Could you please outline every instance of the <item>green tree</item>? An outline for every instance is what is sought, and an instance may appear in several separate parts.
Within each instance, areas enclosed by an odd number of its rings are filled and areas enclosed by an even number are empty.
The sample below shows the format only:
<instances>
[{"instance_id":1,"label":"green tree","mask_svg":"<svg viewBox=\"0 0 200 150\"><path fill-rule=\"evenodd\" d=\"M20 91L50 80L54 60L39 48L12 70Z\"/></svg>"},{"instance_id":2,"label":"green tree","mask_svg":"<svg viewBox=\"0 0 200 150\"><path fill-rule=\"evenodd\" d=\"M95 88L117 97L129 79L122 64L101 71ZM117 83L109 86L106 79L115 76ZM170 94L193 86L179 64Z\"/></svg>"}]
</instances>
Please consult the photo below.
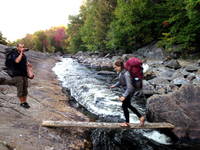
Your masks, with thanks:
<instances>
[{"instance_id":1,"label":"green tree","mask_svg":"<svg viewBox=\"0 0 200 150\"><path fill-rule=\"evenodd\" d=\"M121 50L125 52L130 52L142 46L151 42L157 37L158 33L155 32L158 25L157 25L160 20L154 20L154 12L155 12L153 3L149 0L118 0L117 2L117 6L115 10L115 18L111 24L110 31L108 35L109 39L110 39L107 45L110 48L114 50Z\"/></svg>"},{"instance_id":2,"label":"green tree","mask_svg":"<svg viewBox=\"0 0 200 150\"><path fill-rule=\"evenodd\" d=\"M116 6L116 0L87 0L86 3L81 12L84 17L84 23L81 28L80 30L81 36L81 38L88 50L93 51L106 51L106 44L108 41L107 34L110 27L110 24L113 19L113 12Z\"/></svg>"},{"instance_id":3,"label":"green tree","mask_svg":"<svg viewBox=\"0 0 200 150\"><path fill-rule=\"evenodd\" d=\"M24 38L20 40L20 43L24 43L26 47L30 48L31 49L35 48L34 47L34 36L31 34L27 34Z\"/></svg>"},{"instance_id":4,"label":"green tree","mask_svg":"<svg viewBox=\"0 0 200 150\"><path fill-rule=\"evenodd\" d=\"M173 46L174 45L178 45L179 48L175 50L178 51L185 51L186 53L191 52L198 50L200 45L198 41L199 41L200 37L199 35L200 33L200 0L178 0L174 1L166 0L160 4L162 8L164 8L168 10L168 17L166 20L169 24L168 30L165 33L164 32L160 42L163 47L167 50L170 51L174 51Z\"/></svg>"},{"instance_id":5,"label":"green tree","mask_svg":"<svg viewBox=\"0 0 200 150\"><path fill-rule=\"evenodd\" d=\"M82 14L80 14L76 16L69 16L70 23L68 25L68 29L67 31L68 35L67 42L68 48L67 48L69 52L74 53L78 51L86 51L86 48L81 38L80 29L83 24L83 17L85 17L80 15Z\"/></svg>"},{"instance_id":6,"label":"green tree","mask_svg":"<svg viewBox=\"0 0 200 150\"><path fill-rule=\"evenodd\" d=\"M38 31L34 33L35 35L34 43L35 41L34 45L34 49L37 49L43 51L41 52L46 52L47 50L47 43L48 45L47 41L47 37L44 31Z\"/></svg>"},{"instance_id":7,"label":"green tree","mask_svg":"<svg viewBox=\"0 0 200 150\"><path fill-rule=\"evenodd\" d=\"M131 52L141 47L154 41L158 41L159 45L165 48L166 50L171 51L177 50L185 52L194 52L200 50L200 8L200 0L86 0L85 3L81 6L79 15L69 17L70 22L66 28L61 27L57 27L44 31L38 31L31 35L28 35L22 40L30 46L41 51L55 52L59 51L63 52L92 51L108 52L107 51L118 53L119 52ZM174 44L179 49L173 49Z\"/></svg>"},{"instance_id":8,"label":"green tree","mask_svg":"<svg viewBox=\"0 0 200 150\"><path fill-rule=\"evenodd\" d=\"M114 17L113 12L116 7L116 0L101 0L97 1L97 6L96 10L96 14L94 18L95 24L95 42L94 42L97 46L99 51L105 51L107 49L106 45L108 41L107 35L110 28L110 24L112 21Z\"/></svg>"},{"instance_id":9,"label":"green tree","mask_svg":"<svg viewBox=\"0 0 200 150\"><path fill-rule=\"evenodd\" d=\"M84 22L83 26L81 26L80 31L81 39L83 42L85 46L88 50L93 51L98 50L98 46L95 43L95 27L96 25L94 19L95 21L96 10L95 12L97 5L97 0L87 0L85 6L83 6L81 11L82 15L84 18L85 19Z\"/></svg>"}]
</instances>

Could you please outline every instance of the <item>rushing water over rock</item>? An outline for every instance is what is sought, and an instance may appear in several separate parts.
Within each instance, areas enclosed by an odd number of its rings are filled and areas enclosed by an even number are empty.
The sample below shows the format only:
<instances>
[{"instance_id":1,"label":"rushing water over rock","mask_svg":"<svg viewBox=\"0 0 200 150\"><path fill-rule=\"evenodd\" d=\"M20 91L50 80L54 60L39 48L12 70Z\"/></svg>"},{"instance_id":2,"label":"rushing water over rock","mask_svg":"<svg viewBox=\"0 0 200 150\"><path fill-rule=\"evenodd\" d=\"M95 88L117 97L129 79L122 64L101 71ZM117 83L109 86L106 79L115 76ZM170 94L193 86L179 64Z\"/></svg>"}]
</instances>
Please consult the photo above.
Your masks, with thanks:
<instances>
[{"instance_id":1,"label":"rushing water over rock","mask_svg":"<svg viewBox=\"0 0 200 150\"><path fill-rule=\"evenodd\" d=\"M113 90L109 89L110 85L114 83L114 76L105 76L97 75L97 72L95 70L91 70L84 66L80 64L75 60L70 58L61 58L61 62L57 63L53 69L57 76L60 81L62 81L62 86L70 89L70 92L77 102L87 109L90 112L96 115L101 117L105 117L110 116L108 117L118 118L118 120L124 119L123 113L121 107L121 103L118 99L118 95L121 93L119 89ZM142 134L144 137L162 144L169 144L170 139L165 135L153 130L137 130L137 133ZM139 121L136 115L131 112L130 115L130 123L138 123ZM139 108L139 110L144 110L143 108Z\"/></svg>"}]
</instances>

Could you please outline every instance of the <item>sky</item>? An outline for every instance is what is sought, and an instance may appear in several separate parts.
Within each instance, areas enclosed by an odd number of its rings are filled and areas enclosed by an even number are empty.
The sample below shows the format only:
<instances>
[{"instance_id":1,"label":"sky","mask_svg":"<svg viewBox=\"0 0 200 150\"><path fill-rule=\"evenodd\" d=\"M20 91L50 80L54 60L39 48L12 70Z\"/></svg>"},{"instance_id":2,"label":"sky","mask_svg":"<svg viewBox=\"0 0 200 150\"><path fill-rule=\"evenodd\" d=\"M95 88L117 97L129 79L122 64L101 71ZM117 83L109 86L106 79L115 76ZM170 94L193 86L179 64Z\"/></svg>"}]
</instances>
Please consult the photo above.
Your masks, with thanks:
<instances>
[{"instance_id":1,"label":"sky","mask_svg":"<svg viewBox=\"0 0 200 150\"><path fill-rule=\"evenodd\" d=\"M3 36L7 38L8 40L13 41L17 39L22 38L28 33L32 34L36 31L41 30L45 30L50 28L54 26L67 25L68 21L68 16L71 15L75 15L79 13L79 9L81 5L83 2L83 0L0 0L1 7L0 12L0 31L2 32Z\"/></svg>"}]
</instances>

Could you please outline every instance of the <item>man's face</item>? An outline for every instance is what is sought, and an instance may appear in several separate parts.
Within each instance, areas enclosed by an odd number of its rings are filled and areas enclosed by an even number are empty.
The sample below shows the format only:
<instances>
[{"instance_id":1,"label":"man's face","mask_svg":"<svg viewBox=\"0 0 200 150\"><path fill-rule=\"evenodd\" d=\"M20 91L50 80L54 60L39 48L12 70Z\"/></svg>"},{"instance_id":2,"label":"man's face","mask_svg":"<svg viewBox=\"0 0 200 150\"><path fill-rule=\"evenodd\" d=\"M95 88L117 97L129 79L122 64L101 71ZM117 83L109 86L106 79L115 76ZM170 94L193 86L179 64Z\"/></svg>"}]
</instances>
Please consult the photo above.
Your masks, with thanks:
<instances>
[{"instance_id":1,"label":"man's face","mask_svg":"<svg viewBox=\"0 0 200 150\"><path fill-rule=\"evenodd\" d=\"M21 52L22 51L24 51L25 47L24 49L24 44L19 44L17 48L17 50Z\"/></svg>"}]
</instances>

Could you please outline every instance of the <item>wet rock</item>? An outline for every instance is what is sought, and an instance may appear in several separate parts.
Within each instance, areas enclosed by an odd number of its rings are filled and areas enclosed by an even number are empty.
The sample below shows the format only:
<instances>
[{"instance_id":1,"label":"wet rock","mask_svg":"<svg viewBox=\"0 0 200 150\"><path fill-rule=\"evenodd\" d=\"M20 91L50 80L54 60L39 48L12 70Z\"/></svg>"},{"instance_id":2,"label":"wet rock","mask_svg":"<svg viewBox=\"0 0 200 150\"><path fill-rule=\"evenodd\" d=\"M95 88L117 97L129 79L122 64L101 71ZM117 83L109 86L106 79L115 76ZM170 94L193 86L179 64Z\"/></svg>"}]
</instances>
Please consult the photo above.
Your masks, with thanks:
<instances>
[{"instance_id":1,"label":"wet rock","mask_svg":"<svg viewBox=\"0 0 200 150\"><path fill-rule=\"evenodd\" d=\"M198 71L198 67L192 66L188 66L184 69L189 72L194 72Z\"/></svg>"},{"instance_id":2,"label":"wet rock","mask_svg":"<svg viewBox=\"0 0 200 150\"><path fill-rule=\"evenodd\" d=\"M147 63L150 67L157 68L162 65L163 65L163 60L149 60L147 58L145 63Z\"/></svg>"},{"instance_id":3,"label":"wet rock","mask_svg":"<svg viewBox=\"0 0 200 150\"><path fill-rule=\"evenodd\" d=\"M198 66L200 66L200 60L198 60L197 63Z\"/></svg>"},{"instance_id":4,"label":"wet rock","mask_svg":"<svg viewBox=\"0 0 200 150\"><path fill-rule=\"evenodd\" d=\"M172 77L172 80L179 78L184 78L188 76L188 74L184 75L186 73L182 74L184 73L179 70L178 70L175 72L174 73Z\"/></svg>"},{"instance_id":5,"label":"wet rock","mask_svg":"<svg viewBox=\"0 0 200 150\"><path fill-rule=\"evenodd\" d=\"M168 88L169 91L172 92L173 92L179 89L179 86L173 85L175 84L170 84Z\"/></svg>"},{"instance_id":6,"label":"wet rock","mask_svg":"<svg viewBox=\"0 0 200 150\"><path fill-rule=\"evenodd\" d=\"M67 87L62 87L62 92L69 96L71 95L70 89L66 88Z\"/></svg>"},{"instance_id":7,"label":"wet rock","mask_svg":"<svg viewBox=\"0 0 200 150\"><path fill-rule=\"evenodd\" d=\"M103 59L99 59L98 61L103 71L104 70L109 69L113 69L113 65L110 59L108 58L101 58Z\"/></svg>"},{"instance_id":8,"label":"wet rock","mask_svg":"<svg viewBox=\"0 0 200 150\"><path fill-rule=\"evenodd\" d=\"M169 81L173 79L172 78L175 72L175 70L166 68L162 70L161 70L159 74L159 76L160 76L165 79Z\"/></svg>"},{"instance_id":9,"label":"wet rock","mask_svg":"<svg viewBox=\"0 0 200 150\"><path fill-rule=\"evenodd\" d=\"M181 75L182 77L182 74L184 78L186 78L192 73L187 72L186 69L181 69L178 71ZM177 75L176 77L178 77ZM180 76L179 75L179 77L180 77Z\"/></svg>"},{"instance_id":10,"label":"wet rock","mask_svg":"<svg viewBox=\"0 0 200 150\"><path fill-rule=\"evenodd\" d=\"M91 64L89 67L96 70L101 70L101 66L97 64Z\"/></svg>"},{"instance_id":11,"label":"wet rock","mask_svg":"<svg viewBox=\"0 0 200 150\"><path fill-rule=\"evenodd\" d=\"M175 130L174 128L173 132L178 138L182 138L186 139L190 141L196 140L200 142L200 122L199 118L200 114L200 100L199 102L200 96L200 87L198 86L190 85L186 85L182 87L181 86L180 90L173 92L173 93L161 96L152 96L152 97L148 99L147 104L148 111L147 115L149 120L155 122L169 122L175 125Z\"/></svg>"},{"instance_id":12,"label":"wet rock","mask_svg":"<svg viewBox=\"0 0 200 150\"><path fill-rule=\"evenodd\" d=\"M143 136L138 132L133 130L123 129L117 129L113 130L105 129L96 129L92 131L91 137L93 146L93 150L136 150L154 150L152 149L161 150L173 150L173 147L172 149L167 147L167 146L162 145L149 140Z\"/></svg>"},{"instance_id":13,"label":"wet rock","mask_svg":"<svg viewBox=\"0 0 200 150\"><path fill-rule=\"evenodd\" d=\"M106 76L104 75L109 76L116 76L116 73L112 71L101 71L97 72L97 75L103 75Z\"/></svg>"},{"instance_id":14,"label":"wet rock","mask_svg":"<svg viewBox=\"0 0 200 150\"><path fill-rule=\"evenodd\" d=\"M150 80L156 77L156 74L152 71L146 71L148 72L144 73L144 79L146 80Z\"/></svg>"},{"instance_id":15,"label":"wet rock","mask_svg":"<svg viewBox=\"0 0 200 150\"><path fill-rule=\"evenodd\" d=\"M175 79L171 82L171 83L179 86L187 84L190 84L189 80L188 80L184 78L177 78Z\"/></svg>"},{"instance_id":16,"label":"wet rock","mask_svg":"<svg viewBox=\"0 0 200 150\"><path fill-rule=\"evenodd\" d=\"M144 94L147 95L153 95L155 92L153 85L151 85L148 81L144 80L143 81L143 89L142 89Z\"/></svg>"},{"instance_id":17,"label":"wet rock","mask_svg":"<svg viewBox=\"0 0 200 150\"><path fill-rule=\"evenodd\" d=\"M149 84L150 83L153 85L168 84L169 84L169 81L161 77L157 77L159 78L155 78L151 80L149 80Z\"/></svg>"},{"instance_id":18,"label":"wet rock","mask_svg":"<svg viewBox=\"0 0 200 150\"><path fill-rule=\"evenodd\" d=\"M165 85L157 85L155 88L156 94L162 94L160 95L165 94L171 92L172 92L172 90L169 84Z\"/></svg>"},{"instance_id":19,"label":"wet rock","mask_svg":"<svg viewBox=\"0 0 200 150\"><path fill-rule=\"evenodd\" d=\"M196 75L194 74L189 74L187 77L188 80L191 81L195 79L196 77Z\"/></svg>"},{"instance_id":20,"label":"wet rock","mask_svg":"<svg viewBox=\"0 0 200 150\"><path fill-rule=\"evenodd\" d=\"M87 54L83 52L83 51L79 51L73 56L80 56L85 54Z\"/></svg>"},{"instance_id":21,"label":"wet rock","mask_svg":"<svg viewBox=\"0 0 200 150\"><path fill-rule=\"evenodd\" d=\"M162 48L157 47L157 46L156 44L153 44L149 45L145 47L138 49L136 53L138 55L144 57L148 59L159 60L163 60L165 57L165 55Z\"/></svg>"},{"instance_id":22,"label":"wet rock","mask_svg":"<svg viewBox=\"0 0 200 150\"><path fill-rule=\"evenodd\" d=\"M0 78L3 77L3 78L8 77L9 79L9 77L5 70L5 49L8 47L0 44L0 60L1 58L0 65Z\"/></svg>"},{"instance_id":23,"label":"wet rock","mask_svg":"<svg viewBox=\"0 0 200 150\"><path fill-rule=\"evenodd\" d=\"M97 55L89 55L81 52L79 53L75 54L77 55L72 56L72 58L76 58L78 61L79 62L93 69L100 70L112 70L112 61L108 58L104 57L100 57Z\"/></svg>"},{"instance_id":24,"label":"wet rock","mask_svg":"<svg viewBox=\"0 0 200 150\"><path fill-rule=\"evenodd\" d=\"M60 56L64 55L60 52L56 52L55 54L54 52L54 56Z\"/></svg>"},{"instance_id":25,"label":"wet rock","mask_svg":"<svg viewBox=\"0 0 200 150\"><path fill-rule=\"evenodd\" d=\"M200 85L200 76L199 75L195 76L195 78L196 79L192 80L192 83L196 85Z\"/></svg>"},{"instance_id":26,"label":"wet rock","mask_svg":"<svg viewBox=\"0 0 200 150\"><path fill-rule=\"evenodd\" d=\"M171 60L167 62L165 62L165 66L170 68L177 69L181 68L181 66L178 61L173 59L174 60Z\"/></svg>"}]
</instances>

